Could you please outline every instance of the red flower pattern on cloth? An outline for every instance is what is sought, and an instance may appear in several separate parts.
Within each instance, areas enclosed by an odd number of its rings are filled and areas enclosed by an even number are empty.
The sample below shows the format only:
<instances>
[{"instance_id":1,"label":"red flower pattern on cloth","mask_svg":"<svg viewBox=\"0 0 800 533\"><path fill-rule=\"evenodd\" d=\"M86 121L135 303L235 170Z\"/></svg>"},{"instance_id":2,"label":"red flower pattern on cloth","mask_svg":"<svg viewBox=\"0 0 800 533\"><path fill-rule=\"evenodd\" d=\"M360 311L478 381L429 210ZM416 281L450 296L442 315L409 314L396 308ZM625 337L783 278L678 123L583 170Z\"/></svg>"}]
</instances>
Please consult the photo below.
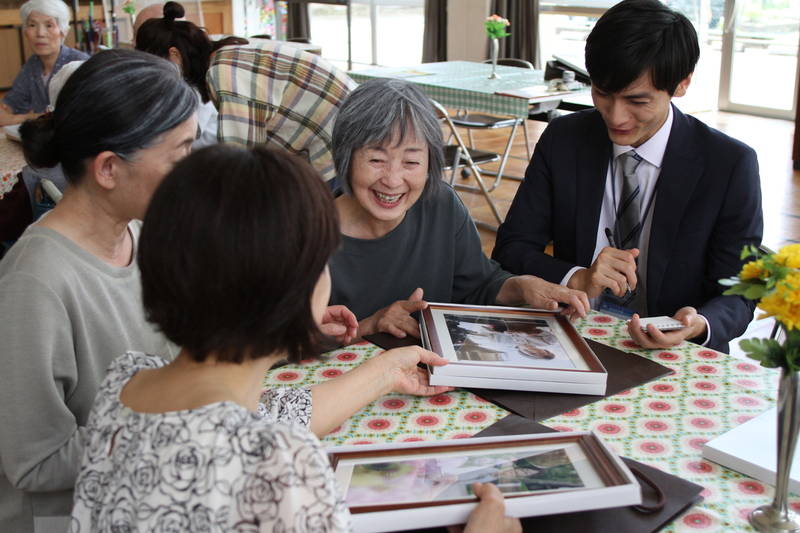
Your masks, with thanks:
<instances>
[{"instance_id":1,"label":"red flower pattern on cloth","mask_svg":"<svg viewBox=\"0 0 800 533\"><path fill-rule=\"evenodd\" d=\"M351 352L344 352L339 354L335 357L340 361L342 361L346 362L355 360L358 356L355 353Z\"/></svg>"},{"instance_id":2,"label":"red flower pattern on cloth","mask_svg":"<svg viewBox=\"0 0 800 533\"><path fill-rule=\"evenodd\" d=\"M683 518L683 523L691 528L698 529L704 529L710 527L712 524L712 520L709 516L704 513L698 512L694 512L687 515Z\"/></svg>"}]
</instances>

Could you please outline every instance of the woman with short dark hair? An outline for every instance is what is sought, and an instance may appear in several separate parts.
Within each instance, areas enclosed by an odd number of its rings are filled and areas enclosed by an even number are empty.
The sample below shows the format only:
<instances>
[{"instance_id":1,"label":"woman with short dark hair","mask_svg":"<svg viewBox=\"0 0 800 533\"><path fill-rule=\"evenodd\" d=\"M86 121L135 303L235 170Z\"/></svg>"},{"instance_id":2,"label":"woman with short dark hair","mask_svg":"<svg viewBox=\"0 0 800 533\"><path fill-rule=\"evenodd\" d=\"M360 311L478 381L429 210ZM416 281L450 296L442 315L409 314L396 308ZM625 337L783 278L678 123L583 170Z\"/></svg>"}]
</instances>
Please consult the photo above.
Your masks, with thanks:
<instances>
[{"instance_id":1,"label":"woman with short dark hair","mask_svg":"<svg viewBox=\"0 0 800 533\"><path fill-rule=\"evenodd\" d=\"M568 304L567 313L583 316L590 309L585 293L556 285L534 276L513 276L483 254L478 233L468 211L452 188L441 181L443 162L441 128L430 102L419 89L407 81L392 79L374 79L360 85L343 103L337 116L333 137L333 152L338 177L345 193L336 200L343 236L343 245L330 261L333 283L332 302L350 307L360 321L359 334L363 335L381 331L400 337L419 336L418 323L409 315L427 306L422 297L430 301L487 305L508 305L527 304L540 308L555 309L559 302Z\"/></svg>"},{"instance_id":2,"label":"woman with short dark hair","mask_svg":"<svg viewBox=\"0 0 800 533\"><path fill-rule=\"evenodd\" d=\"M0 356L0 428L0 531L27 532L37 528L66 529L89 410L110 361L120 353L131 348L171 355L168 340L143 318L138 270L134 260L141 220L153 192L172 165L188 153L196 133L196 96L170 63L137 51L114 50L97 53L71 76L60 93L55 110L21 126L23 147L29 163L40 168L61 164L69 184L57 207L30 226L0 262L0 336L3 346Z\"/></svg>"},{"instance_id":3,"label":"woman with short dark hair","mask_svg":"<svg viewBox=\"0 0 800 533\"><path fill-rule=\"evenodd\" d=\"M135 38L136 49L167 59L177 65L181 70L185 79L196 90L200 104L198 108L198 121L200 132L195 148L217 143L217 130L218 112L211 101L206 77L213 53L223 46L249 43L246 39L235 37L228 37L219 41L212 41L204 30L190 21L180 20L185 14L183 6L176 2L170 1L163 6L163 18L152 18L143 22L137 31Z\"/></svg>"},{"instance_id":4,"label":"woman with short dark hair","mask_svg":"<svg viewBox=\"0 0 800 533\"><path fill-rule=\"evenodd\" d=\"M155 193L145 218L138 257L146 314L170 340L181 346L180 355L170 363L158 356L131 351L114 361L98 395L87 427L87 446L77 483L72 531L149 530L169 522L176 530L349 531L349 515L320 442L309 430L314 418L325 416L337 424L337 407L405 388L403 382L420 375L416 363L443 364L441 357L415 346L386 351L330 383L347 384L338 397L318 396L318 389L281 388L262 394L263 376L282 358L294 363L317 352L330 291L327 261L340 242L337 215L328 189L308 164L289 153L258 147L251 150L221 145L200 150L178 164ZM492 525L475 531L513 531L518 521L504 521L499 491L485 484L476 491L487 499L477 517Z\"/></svg>"}]
</instances>

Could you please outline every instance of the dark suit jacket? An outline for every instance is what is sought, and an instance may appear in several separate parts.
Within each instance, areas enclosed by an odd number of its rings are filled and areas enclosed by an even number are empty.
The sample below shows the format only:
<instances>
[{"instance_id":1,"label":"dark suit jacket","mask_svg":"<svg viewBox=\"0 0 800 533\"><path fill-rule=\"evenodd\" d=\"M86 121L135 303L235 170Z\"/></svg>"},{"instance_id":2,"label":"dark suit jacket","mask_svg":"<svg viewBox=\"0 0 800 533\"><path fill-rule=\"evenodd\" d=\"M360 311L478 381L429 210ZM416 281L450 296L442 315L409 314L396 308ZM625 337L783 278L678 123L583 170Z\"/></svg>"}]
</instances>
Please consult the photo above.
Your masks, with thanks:
<instances>
[{"instance_id":1,"label":"dark suit jacket","mask_svg":"<svg viewBox=\"0 0 800 533\"><path fill-rule=\"evenodd\" d=\"M707 346L727 352L729 340L741 334L752 318L754 303L737 296L723 296L718 280L737 274L741 267L740 252L746 243L760 244L763 228L760 185L756 155L752 149L672 107L674 117L657 187L649 245L647 284L648 316L672 315L683 306L694 306L709 322L712 336ZM596 110L589 110L559 118L549 125L536 146L534 155L504 223L499 228L493 256L508 271L518 274L533 274L558 284L573 266L591 266L612 145L602 118ZM554 258L545 254L544 248L552 240L554 247Z\"/></svg>"}]
</instances>

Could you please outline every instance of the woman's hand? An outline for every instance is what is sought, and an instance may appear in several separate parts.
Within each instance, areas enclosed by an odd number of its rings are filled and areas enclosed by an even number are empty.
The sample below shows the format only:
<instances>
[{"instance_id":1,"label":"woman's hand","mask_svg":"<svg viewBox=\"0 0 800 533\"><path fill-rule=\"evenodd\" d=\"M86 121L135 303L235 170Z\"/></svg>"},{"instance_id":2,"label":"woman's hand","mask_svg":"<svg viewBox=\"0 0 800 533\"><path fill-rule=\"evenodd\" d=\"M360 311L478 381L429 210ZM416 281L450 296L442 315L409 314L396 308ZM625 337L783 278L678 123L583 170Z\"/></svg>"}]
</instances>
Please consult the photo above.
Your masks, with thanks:
<instances>
[{"instance_id":1,"label":"woman's hand","mask_svg":"<svg viewBox=\"0 0 800 533\"><path fill-rule=\"evenodd\" d=\"M345 306L341 305L336 305L327 307L320 326L320 330L326 335L334 338L342 345L347 345L356 337L359 325L355 315Z\"/></svg>"},{"instance_id":2,"label":"woman's hand","mask_svg":"<svg viewBox=\"0 0 800 533\"><path fill-rule=\"evenodd\" d=\"M553 310L558 308L559 303L568 304L563 312L572 320L578 317L585 317L591 308L585 292L569 288L549 282L534 276L524 275L510 278L504 283L496 299L497 303L503 305L518 305L522 303L530 305L535 308Z\"/></svg>"},{"instance_id":3,"label":"woman's hand","mask_svg":"<svg viewBox=\"0 0 800 533\"><path fill-rule=\"evenodd\" d=\"M376 375L388 380L385 391L405 394L425 396L434 395L453 390L453 387L437 386L431 386L428 382L428 371L417 366L420 363L436 366L444 366L448 361L434 353L417 346L407 346L386 351L369 361L380 366Z\"/></svg>"},{"instance_id":4,"label":"woman's hand","mask_svg":"<svg viewBox=\"0 0 800 533\"><path fill-rule=\"evenodd\" d=\"M426 308L428 304L423 299L423 288L416 288L407 300L400 300L378 311L371 316L359 322L359 334L363 336L380 332L385 332L404 339L408 334L419 339L419 326L416 320L409 315Z\"/></svg>"},{"instance_id":5,"label":"woman's hand","mask_svg":"<svg viewBox=\"0 0 800 533\"><path fill-rule=\"evenodd\" d=\"M487 483L474 483L472 487L475 495L479 498L480 502L470 515L467 524L462 528L457 526L448 528L451 533L520 533L522 529L519 519L505 516L504 500L501 492L495 485Z\"/></svg>"}]
</instances>

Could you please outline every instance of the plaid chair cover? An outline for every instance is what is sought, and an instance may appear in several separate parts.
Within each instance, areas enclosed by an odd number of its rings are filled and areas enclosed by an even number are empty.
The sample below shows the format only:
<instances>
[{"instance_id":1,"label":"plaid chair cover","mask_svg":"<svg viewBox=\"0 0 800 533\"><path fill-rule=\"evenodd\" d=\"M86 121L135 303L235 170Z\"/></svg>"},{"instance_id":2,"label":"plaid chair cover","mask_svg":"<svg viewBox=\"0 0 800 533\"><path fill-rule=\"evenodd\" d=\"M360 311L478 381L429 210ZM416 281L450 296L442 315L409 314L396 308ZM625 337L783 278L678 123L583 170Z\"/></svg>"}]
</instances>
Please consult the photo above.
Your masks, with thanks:
<instances>
[{"instance_id":1,"label":"plaid chair cover","mask_svg":"<svg viewBox=\"0 0 800 533\"><path fill-rule=\"evenodd\" d=\"M222 142L244 145L267 144L280 147L306 158L327 182L335 176L331 145L331 136L339 105L357 84L344 73L320 57L288 45L272 42L265 42L241 47L226 47L217 52L208 73L208 80L212 95L219 111L218 140Z\"/></svg>"}]
</instances>

